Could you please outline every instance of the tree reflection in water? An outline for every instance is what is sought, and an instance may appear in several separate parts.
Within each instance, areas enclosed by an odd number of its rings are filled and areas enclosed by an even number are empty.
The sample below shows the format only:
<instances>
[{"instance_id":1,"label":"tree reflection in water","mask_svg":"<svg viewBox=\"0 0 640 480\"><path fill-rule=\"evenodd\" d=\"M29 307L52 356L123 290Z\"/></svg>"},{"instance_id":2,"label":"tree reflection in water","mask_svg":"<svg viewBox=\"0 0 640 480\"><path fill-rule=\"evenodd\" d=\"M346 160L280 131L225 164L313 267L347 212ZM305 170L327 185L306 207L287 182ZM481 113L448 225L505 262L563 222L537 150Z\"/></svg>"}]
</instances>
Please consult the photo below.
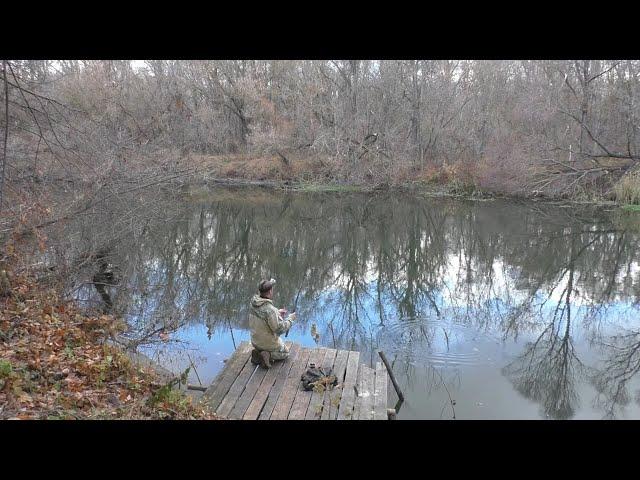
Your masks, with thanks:
<instances>
[{"instance_id":1,"label":"tree reflection in water","mask_svg":"<svg viewBox=\"0 0 640 480\"><path fill-rule=\"evenodd\" d=\"M162 326L206 325L210 335L246 327L247 304L261 277L277 277L276 303L292 308L296 303L300 324L293 328L300 336L315 322L323 345L360 350L365 361L374 362L376 349L387 348L407 383L429 375L419 368L436 349L454 348L460 328L513 344L523 338L531 341L502 370L521 394L540 404L544 413L554 418L571 418L580 404L576 387L587 372L603 397L618 406L628 399L625 389L638 370L638 334L608 338L610 325L616 323L616 310L623 304L637 313L640 288L638 234L593 208L495 201L469 202L395 194L359 195L270 193L262 190L217 190L204 201L180 203L172 221L150 227L142 239L124 237L112 250L112 262L118 265L122 279L111 298L115 310L126 312L131 325L142 335ZM607 360L598 377L579 360L574 335L579 331L605 350Z\"/></svg>"},{"instance_id":2,"label":"tree reflection in water","mask_svg":"<svg viewBox=\"0 0 640 480\"><path fill-rule=\"evenodd\" d=\"M568 263L561 279L567 274L568 278L549 322L534 342L528 343L524 352L503 369L515 385L516 389L526 397L540 403L546 415L558 419L568 419L574 415L578 397L576 393L576 376L584 372L584 366L576 354L571 335L571 296L574 290L575 261L585 248L576 254L576 237L572 235Z\"/></svg>"},{"instance_id":3,"label":"tree reflection in water","mask_svg":"<svg viewBox=\"0 0 640 480\"><path fill-rule=\"evenodd\" d=\"M615 418L617 412L630 403L631 399L630 385L633 381L640 370L640 332L638 330L612 336L607 339L607 343L601 341L601 345L605 351L605 355L602 367L596 370L591 379L598 393L595 404L603 409L607 418ZM636 385L635 401L640 404L640 389Z\"/></svg>"}]
</instances>

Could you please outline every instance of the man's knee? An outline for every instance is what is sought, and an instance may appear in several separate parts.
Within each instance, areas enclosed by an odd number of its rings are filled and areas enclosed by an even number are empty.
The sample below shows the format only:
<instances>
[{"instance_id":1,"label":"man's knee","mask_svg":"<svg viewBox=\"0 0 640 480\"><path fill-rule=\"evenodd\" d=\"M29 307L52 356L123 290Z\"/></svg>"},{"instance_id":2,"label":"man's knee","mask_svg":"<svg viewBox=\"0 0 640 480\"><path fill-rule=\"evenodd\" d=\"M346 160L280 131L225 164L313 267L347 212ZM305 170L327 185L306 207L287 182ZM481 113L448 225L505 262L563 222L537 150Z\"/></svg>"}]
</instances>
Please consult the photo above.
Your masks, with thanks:
<instances>
[{"instance_id":1,"label":"man's knee","mask_svg":"<svg viewBox=\"0 0 640 480\"><path fill-rule=\"evenodd\" d=\"M271 353L271 358L275 360L283 360L289 357L289 349L285 346L283 345L278 351L272 352Z\"/></svg>"},{"instance_id":2,"label":"man's knee","mask_svg":"<svg viewBox=\"0 0 640 480\"><path fill-rule=\"evenodd\" d=\"M284 352L279 351L275 352L271 352L271 358L274 360L284 360L289 357L289 352Z\"/></svg>"}]
</instances>

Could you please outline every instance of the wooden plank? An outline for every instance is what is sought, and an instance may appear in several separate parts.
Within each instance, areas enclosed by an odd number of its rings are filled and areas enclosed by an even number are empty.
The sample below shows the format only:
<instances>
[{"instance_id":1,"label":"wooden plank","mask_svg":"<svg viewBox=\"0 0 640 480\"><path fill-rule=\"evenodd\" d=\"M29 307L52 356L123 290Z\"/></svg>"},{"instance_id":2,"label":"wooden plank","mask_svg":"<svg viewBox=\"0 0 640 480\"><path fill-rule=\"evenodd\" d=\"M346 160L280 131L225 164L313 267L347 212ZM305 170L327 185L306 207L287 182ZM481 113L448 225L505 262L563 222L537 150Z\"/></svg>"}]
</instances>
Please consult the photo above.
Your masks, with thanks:
<instances>
[{"instance_id":1,"label":"wooden plank","mask_svg":"<svg viewBox=\"0 0 640 480\"><path fill-rule=\"evenodd\" d=\"M300 385L300 377L306 368L311 353L311 349L306 348L302 348L297 357L295 363L290 370L282 390L270 417L271 420L286 420Z\"/></svg>"},{"instance_id":2,"label":"wooden plank","mask_svg":"<svg viewBox=\"0 0 640 480\"><path fill-rule=\"evenodd\" d=\"M272 369L266 370L253 365L249 360L252 347L249 342L242 342L230 358L225 367L204 394L202 401L210 405L221 417L251 419L367 419L387 419L388 374L383 363L377 362L375 370L359 363L360 353L319 347L313 349L303 348L297 344L290 345L290 357L282 362L274 362ZM329 392L305 392L301 386L300 376L312 361L321 367L332 368L342 387ZM354 385L358 385L359 397L355 393Z\"/></svg>"},{"instance_id":3,"label":"wooden plank","mask_svg":"<svg viewBox=\"0 0 640 480\"><path fill-rule=\"evenodd\" d=\"M289 345L290 351L289 357L285 360L276 362L266 373L259 386L255 394L242 418L244 420L257 420L265 405L274 384L281 375L283 369L288 371L291 367L292 361L297 353L299 346L289 341L285 344Z\"/></svg>"},{"instance_id":4,"label":"wooden plank","mask_svg":"<svg viewBox=\"0 0 640 480\"><path fill-rule=\"evenodd\" d=\"M324 402L325 392L324 390L321 392L312 392L311 399L305 417L306 420L320 420ZM320 365L325 371L332 368L333 366L336 355L336 349L326 349L325 356Z\"/></svg>"},{"instance_id":5,"label":"wooden plank","mask_svg":"<svg viewBox=\"0 0 640 480\"><path fill-rule=\"evenodd\" d=\"M238 347L226 363L223 369L218 375L211 385L204 393L201 401L215 411L231 387L237 376L250 358L250 352L252 348L250 342L244 341Z\"/></svg>"},{"instance_id":6,"label":"wooden plank","mask_svg":"<svg viewBox=\"0 0 640 480\"><path fill-rule=\"evenodd\" d=\"M361 393L363 390L363 370L361 367L358 372L356 385L357 385L356 397L355 399L354 408L352 416L352 419L356 420L358 419L362 403L362 397Z\"/></svg>"},{"instance_id":7,"label":"wooden plank","mask_svg":"<svg viewBox=\"0 0 640 480\"><path fill-rule=\"evenodd\" d=\"M203 395L205 399L212 400L222 392L224 379L235 378L244 365L249 358L249 355L252 347L249 341L243 341L227 360L224 366L211 384L207 389ZM241 359L246 361L243 363L239 363ZM228 389L231 384L229 384L227 388ZM223 397L226 392L221 395Z\"/></svg>"},{"instance_id":8,"label":"wooden plank","mask_svg":"<svg viewBox=\"0 0 640 480\"><path fill-rule=\"evenodd\" d=\"M373 419L373 407L375 371L367 366L365 365L361 365L362 370L362 382L361 386L362 390L359 389L359 395L361 395L361 402L357 420L368 420Z\"/></svg>"},{"instance_id":9,"label":"wooden plank","mask_svg":"<svg viewBox=\"0 0 640 480\"><path fill-rule=\"evenodd\" d=\"M236 402L228 417L230 419L241 419L246 411L256 392L262 381L266 377L267 372L274 369L276 365L273 365L270 369L258 368L250 378L240 396ZM283 362L277 362L281 364Z\"/></svg>"},{"instance_id":10,"label":"wooden plank","mask_svg":"<svg viewBox=\"0 0 640 480\"><path fill-rule=\"evenodd\" d=\"M351 418L355 401L355 392L354 387L356 384L360 353L355 351L350 351L349 354L343 389L339 407L337 419L342 420Z\"/></svg>"},{"instance_id":11,"label":"wooden plank","mask_svg":"<svg viewBox=\"0 0 640 480\"><path fill-rule=\"evenodd\" d=\"M301 379L298 377L297 389L293 403L287 418L291 420L304 420L308 409L313 392L304 390L301 385ZM322 347L317 347L312 350L307 366L312 363L315 363L318 367L322 362L327 349Z\"/></svg>"},{"instance_id":12,"label":"wooden plank","mask_svg":"<svg viewBox=\"0 0 640 480\"><path fill-rule=\"evenodd\" d=\"M387 399L388 379L387 370L382 362L377 362L376 365L374 391L374 420L387 420Z\"/></svg>"},{"instance_id":13,"label":"wooden plank","mask_svg":"<svg viewBox=\"0 0 640 480\"><path fill-rule=\"evenodd\" d=\"M268 373L273 371L277 372L281 367L284 362L282 361L274 361L270 369L259 368L250 379L240 397L233 408L229 416L230 419L242 419L248 407L255 395L262 382ZM284 343L291 349L291 341L288 341ZM273 376L275 379L275 374Z\"/></svg>"},{"instance_id":14,"label":"wooden plank","mask_svg":"<svg viewBox=\"0 0 640 480\"><path fill-rule=\"evenodd\" d=\"M245 365L233 383L227 394L216 411L216 413L224 418L228 417L238 399L244 390L248 381L249 381L256 369L262 368L253 364L248 360Z\"/></svg>"},{"instance_id":15,"label":"wooden plank","mask_svg":"<svg viewBox=\"0 0 640 480\"><path fill-rule=\"evenodd\" d=\"M339 402L341 397L349 351L345 350L338 350L334 363L334 373L338 379L338 384L334 390L328 391L324 398L321 420L335 420L337 417Z\"/></svg>"},{"instance_id":16,"label":"wooden plank","mask_svg":"<svg viewBox=\"0 0 640 480\"><path fill-rule=\"evenodd\" d=\"M265 388L268 395L261 410L255 405L261 401L260 398L265 394L264 390L259 390L247 411L245 415L248 419L252 419L257 409L258 420L269 420L272 414L277 401L288 377L290 371L296 362L301 350L301 346L297 344L293 344L290 353L289 358L285 361L280 369L276 374L275 381L269 389ZM267 376L263 382L268 382Z\"/></svg>"}]
</instances>

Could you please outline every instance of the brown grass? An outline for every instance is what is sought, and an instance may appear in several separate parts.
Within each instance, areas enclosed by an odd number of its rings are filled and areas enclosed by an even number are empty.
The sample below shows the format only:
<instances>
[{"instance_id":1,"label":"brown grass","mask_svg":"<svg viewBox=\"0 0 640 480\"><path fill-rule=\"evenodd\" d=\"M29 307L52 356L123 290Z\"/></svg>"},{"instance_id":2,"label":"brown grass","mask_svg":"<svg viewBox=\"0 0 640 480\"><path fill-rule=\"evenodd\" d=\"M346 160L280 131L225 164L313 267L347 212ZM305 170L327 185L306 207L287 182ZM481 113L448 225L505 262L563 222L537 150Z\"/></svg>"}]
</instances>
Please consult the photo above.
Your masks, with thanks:
<instances>
[{"instance_id":1,"label":"brown grass","mask_svg":"<svg viewBox=\"0 0 640 480\"><path fill-rule=\"evenodd\" d=\"M613 190L616 200L622 203L629 204L640 204L640 171L635 171L622 177L614 187Z\"/></svg>"}]
</instances>

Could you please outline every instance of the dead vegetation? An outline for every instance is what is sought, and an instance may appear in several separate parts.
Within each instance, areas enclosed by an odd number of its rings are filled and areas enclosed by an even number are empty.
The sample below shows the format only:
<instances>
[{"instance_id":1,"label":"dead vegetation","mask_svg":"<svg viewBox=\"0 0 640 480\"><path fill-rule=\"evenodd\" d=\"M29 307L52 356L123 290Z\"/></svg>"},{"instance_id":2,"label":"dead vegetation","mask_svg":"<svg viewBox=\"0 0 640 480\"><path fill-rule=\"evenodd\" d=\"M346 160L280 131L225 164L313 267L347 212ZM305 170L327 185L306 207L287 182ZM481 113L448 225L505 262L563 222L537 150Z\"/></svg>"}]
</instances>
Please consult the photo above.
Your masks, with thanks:
<instances>
[{"instance_id":1,"label":"dead vegetation","mask_svg":"<svg viewBox=\"0 0 640 480\"><path fill-rule=\"evenodd\" d=\"M39 281L35 273L25 268L15 268L18 258L12 242L6 246L2 270L8 288L3 290L0 299L0 419L212 419L216 417L202 407L192 404L191 399L172 385L161 382L155 371L131 361L131 357L110 340L127 327L122 322L110 315L90 314L60 296L57 286Z\"/></svg>"},{"instance_id":2,"label":"dead vegetation","mask_svg":"<svg viewBox=\"0 0 640 480\"><path fill-rule=\"evenodd\" d=\"M628 187L614 185L638 164L638 98L640 91L640 63L628 60L472 61L443 60L211 61L49 61L4 61L0 90L6 107L0 116L3 159L2 216L15 220L23 213L14 208L25 191L48 207L46 194L55 182L67 187L76 213L90 199L114 198L124 190L167 181L227 178L266 181L364 185L431 183L447 185L454 191L481 190L525 196L626 196Z\"/></svg>"},{"instance_id":3,"label":"dead vegetation","mask_svg":"<svg viewBox=\"0 0 640 480\"><path fill-rule=\"evenodd\" d=\"M615 185L613 190L616 200L625 204L640 205L640 171L634 171L622 177L619 182Z\"/></svg>"}]
</instances>

